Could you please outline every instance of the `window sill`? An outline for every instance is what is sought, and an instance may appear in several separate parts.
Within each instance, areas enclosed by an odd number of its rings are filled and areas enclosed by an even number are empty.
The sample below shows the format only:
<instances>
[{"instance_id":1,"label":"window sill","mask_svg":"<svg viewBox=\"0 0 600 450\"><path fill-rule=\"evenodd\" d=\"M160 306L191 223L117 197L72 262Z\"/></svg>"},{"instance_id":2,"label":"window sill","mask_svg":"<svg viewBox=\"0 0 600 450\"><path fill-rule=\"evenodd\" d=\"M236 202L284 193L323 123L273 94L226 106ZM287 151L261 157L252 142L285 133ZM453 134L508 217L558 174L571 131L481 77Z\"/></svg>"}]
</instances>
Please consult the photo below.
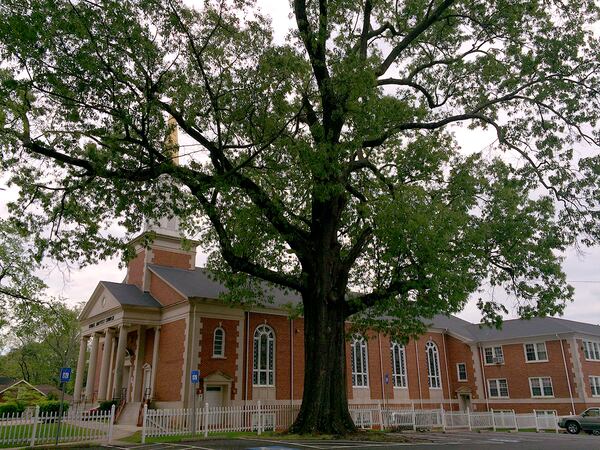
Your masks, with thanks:
<instances>
[{"instance_id":1,"label":"window sill","mask_svg":"<svg viewBox=\"0 0 600 450\"><path fill-rule=\"evenodd\" d=\"M257 385L253 384L252 387L255 388L275 388L275 385Z\"/></svg>"},{"instance_id":2,"label":"window sill","mask_svg":"<svg viewBox=\"0 0 600 450\"><path fill-rule=\"evenodd\" d=\"M212 359L227 359L227 357L226 356L216 355L212 355Z\"/></svg>"},{"instance_id":3,"label":"window sill","mask_svg":"<svg viewBox=\"0 0 600 450\"><path fill-rule=\"evenodd\" d=\"M506 396L489 396L489 399L510 399L510 397Z\"/></svg>"},{"instance_id":4,"label":"window sill","mask_svg":"<svg viewBox=\"0 0 600 450\"><path fill-rule=\"evenodd\" d=\"M458 379L457 382L462 382L460 383L464 382L468 382L468 379Z\"/></svg>"},{"instance_id":5,"label":"window sill","mask_svg":"<svg viewBox=\"0 0 600 450\"><path fill-rule=\"evenodd\" d=\"M442 387L428 387L430 391L431 390L442 390Z\"/></svg>"},{"instance_id":6,"label":"window sill","mask_svg":"<svg viewBox=\"0 0 600 450\"><path fill-rule=\"evenodd\" d=\"M367 386L354 386L353 384L352 388L355 389L369 389L369 388L368 384Z\"/></svg>"},{"instance_id":7,"label":"window sill","mask_svg":"<svg viewBox=\"0 0 600 450\"><path fill-rule=\"evenodd\" d=\"M549 360L547 359L545 360L535 360L529 361L527 360L524 362L529 363L542 363L549 362Z\"/></svg>"},{"instance_id":8,"label":"window sill","mask_svg":"<svg viewBox=\"0 0 600 450\"><path fill-rule=\"evenodd\" d=\"M504 363L489 363L485 362L484 365L485 366L502 366L506 364Z\"/></svg>"},{"instance_id":9,"label":"window sill","mask_svg":"<svg viewBox=\"0 0 600 450\"><path fill-rule=\"evenodd\" d=\"M393 386L393 389L403 390L407 390L408 388L408 386Z\"/></svg>"},{"instance_id":10,"label":"window sill","mask_svg":"<svg viewBox=\"0 0 600 450\"><path fill-rule=\"evenodd\" d=\"M540 399L556 398L555 397L554 395L550 396L543 395L537 396L532 395L531 398Z\"/></svg>"}]
</instances>

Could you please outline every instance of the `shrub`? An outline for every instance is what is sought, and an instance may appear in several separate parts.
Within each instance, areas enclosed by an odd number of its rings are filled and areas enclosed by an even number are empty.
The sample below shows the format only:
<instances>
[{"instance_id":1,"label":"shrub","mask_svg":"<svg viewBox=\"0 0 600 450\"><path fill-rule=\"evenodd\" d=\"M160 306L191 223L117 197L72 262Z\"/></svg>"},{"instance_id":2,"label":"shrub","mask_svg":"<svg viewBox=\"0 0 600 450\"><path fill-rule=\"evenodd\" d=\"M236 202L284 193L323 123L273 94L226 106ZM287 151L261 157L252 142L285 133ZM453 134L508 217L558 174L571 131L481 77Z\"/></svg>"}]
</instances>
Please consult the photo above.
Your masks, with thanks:
<instances>
[{"instance_id":1,"label":"shrub","mask_svg":"<svg viewBox=\"0 0 600 450\"><path fill-rule=\"evenodd\" d=\"M104 401L100 402L99 407L98 409L101 411L110 411L113 404L114 405L116 406L118 402L115 400L110 400L108 401Z\"/></svg>"},{"instance_id":2,"label":"shrub","mask_svg":"<svg viewBox=\"0 0 600 450\"><path fill-rule=\"evenodd\" d=\"M24 404L20 402L6 402L8 403L4 403L0 404L0 416L6 414L21 414L25 409L25 404Z\"/></svg>"},{"instance_id":3,"label":"shrub","mask_svg":"<svg viewBox=\"0 0 600 450\"><path fill-rule=\"evenodd\" d=\"M50 401L51 400L59 400L58 394L54 391L50 391L46 396L46 400Z\"/></svg>"},{"instance_id":4,"label":"shrub","mask_svg":"<svg viewBox=\"0 0 600 450\"><path fill-rule=\"evenodd\" d=\"M40 411L40 413L46 413L44 414L53 413L59 413L60 407L61 402L59 401L49 400L51 401L43 401L38 403ZM69 404L67 402L63 402L63 413L67 412L69 408Z\"/></svg>"}]
</instances>

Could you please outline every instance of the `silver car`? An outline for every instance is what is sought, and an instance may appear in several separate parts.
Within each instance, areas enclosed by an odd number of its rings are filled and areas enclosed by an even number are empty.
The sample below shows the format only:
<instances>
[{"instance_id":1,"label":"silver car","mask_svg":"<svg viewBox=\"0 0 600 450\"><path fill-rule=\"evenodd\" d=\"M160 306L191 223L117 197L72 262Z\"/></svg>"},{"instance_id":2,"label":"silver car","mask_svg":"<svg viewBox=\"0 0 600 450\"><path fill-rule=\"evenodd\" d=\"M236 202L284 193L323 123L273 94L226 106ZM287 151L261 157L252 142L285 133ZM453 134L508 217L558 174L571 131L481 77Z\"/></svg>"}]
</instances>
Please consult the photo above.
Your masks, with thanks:
<instances>
[{"instance_id":1,"label":"silver car","mask_svg":"<svg viewBox=\"0 0 600 450\"><path fill-rule=\"evenodd\" d=\"M600 408L595 407L587 409L579 415L576 415L563 417L558 421L558 426L565 429L569 434L577 434L581 431L596 435L600 435Z\"/></svg>"}]
</instances>

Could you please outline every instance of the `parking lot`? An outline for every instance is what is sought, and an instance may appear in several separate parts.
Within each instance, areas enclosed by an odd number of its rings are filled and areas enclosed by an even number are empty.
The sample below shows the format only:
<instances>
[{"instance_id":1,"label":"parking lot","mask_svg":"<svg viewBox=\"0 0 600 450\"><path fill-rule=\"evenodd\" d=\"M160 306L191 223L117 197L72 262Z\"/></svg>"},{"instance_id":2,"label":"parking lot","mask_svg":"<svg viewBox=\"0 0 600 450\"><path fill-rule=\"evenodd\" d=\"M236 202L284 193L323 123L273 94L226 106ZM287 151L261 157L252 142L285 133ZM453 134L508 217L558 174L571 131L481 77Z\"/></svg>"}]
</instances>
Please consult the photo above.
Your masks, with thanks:
<instances>
[{"instance_id":1,"label":"parking lot","mask_svg":"<svg viewBox=\"0 0 600 450\"><path fill-rule=\"evenodd\" d=\"M534 449L551 450L600 450L600 437L585 435L574 435L547 433L466 432L430 433L419 433L414 435L415 441L408 443L365 441L331 440L323 441L313 440L253 439L247 438L231 440L206 440L190 442L151 444L142 445L138 444L105 446L106 449L123 450L192 450L196 449L205 450L262 450L359 449L389 450L408 448L416 450L442 447L450 449L473 450L479 450L489 445L499 448L526 450Z\"/></svg>"}]
</instances>

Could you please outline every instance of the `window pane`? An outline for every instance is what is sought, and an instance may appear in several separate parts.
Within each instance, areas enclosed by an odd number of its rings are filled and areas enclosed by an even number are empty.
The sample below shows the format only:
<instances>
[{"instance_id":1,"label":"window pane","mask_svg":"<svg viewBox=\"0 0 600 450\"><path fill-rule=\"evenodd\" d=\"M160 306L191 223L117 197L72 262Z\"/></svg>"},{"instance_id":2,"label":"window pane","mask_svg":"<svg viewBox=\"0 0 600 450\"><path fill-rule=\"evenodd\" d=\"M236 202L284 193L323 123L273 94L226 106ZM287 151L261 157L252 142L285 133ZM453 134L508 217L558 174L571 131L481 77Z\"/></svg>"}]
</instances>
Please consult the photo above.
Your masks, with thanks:
<instances>
[{"instance_id":1,"label":"window pane","mask_svg":"<svg viewBox=\"0 0 600 450\"><path fill-rule=\"evenodd\" d=\"M492 348L485 348L485 359L486 363L491 364L493 361L493 357Z\"/></svg>"},{"instance_id":2,"label":"window pane","mask_svg":"<svg viewBox=\"0 0 600 450\"><path fill-rule=\"evenodd\" d=\"M546 346L545 343L538 343L537 346L537 356L539 360L546 360L547 358Z\"/></svg>"},{"instance_id":3,"label":"window pane","mask_svg":"<svg viewBox=\"0 0 600 450\"><path fill-rule=\"evenodd\" d=\"M528 361L535 361L536 359L535 351L534 346L533 344L526 344L525 348L526 350L526 356Z\"/></svg>"}]
</instances>

